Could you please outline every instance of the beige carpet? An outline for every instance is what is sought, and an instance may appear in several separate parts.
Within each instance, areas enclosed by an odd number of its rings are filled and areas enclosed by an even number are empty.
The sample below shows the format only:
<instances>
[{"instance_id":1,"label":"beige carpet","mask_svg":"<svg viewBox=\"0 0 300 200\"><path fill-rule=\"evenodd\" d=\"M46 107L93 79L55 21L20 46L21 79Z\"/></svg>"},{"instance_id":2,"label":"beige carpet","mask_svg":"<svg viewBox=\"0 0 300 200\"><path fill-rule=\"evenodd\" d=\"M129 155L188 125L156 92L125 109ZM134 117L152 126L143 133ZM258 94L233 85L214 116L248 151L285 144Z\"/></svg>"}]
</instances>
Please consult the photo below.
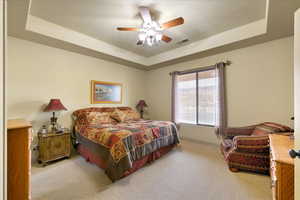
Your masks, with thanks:
<instances>
[{"instance_id":1,"label":"beige carpet","mask_svg":"<svg viewBox=\"0 0 300 200\"><path fill-rule=\"evenodd\" d=\"M128 177L113 183L107 178L103 170L87 162L79 156L74 156L70 159L57 162L46 167L32 166L32 199L37 200L75 200L79 199L86 200L172 200L271 200L270 177L266 176L244 173L231 173L223 160L217 146L187 141L182 141L181 147L176 149L152 164L141 169Z\"/></svg>"}]
</instances>

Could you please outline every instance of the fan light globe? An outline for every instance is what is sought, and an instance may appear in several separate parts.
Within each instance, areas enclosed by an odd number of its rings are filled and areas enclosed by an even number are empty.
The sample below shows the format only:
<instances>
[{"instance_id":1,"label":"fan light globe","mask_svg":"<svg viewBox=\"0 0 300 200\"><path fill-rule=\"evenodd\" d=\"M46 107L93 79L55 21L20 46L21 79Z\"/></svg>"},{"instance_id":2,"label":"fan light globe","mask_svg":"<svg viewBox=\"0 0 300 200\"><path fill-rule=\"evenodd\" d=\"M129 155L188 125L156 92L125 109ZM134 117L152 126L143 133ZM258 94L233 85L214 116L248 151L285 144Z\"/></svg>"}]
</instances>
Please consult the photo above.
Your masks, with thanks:
<instances>
[{"instance_id":1,"label":"fan light globe","mask_svg":"<svg viewBox=\"0 0 300 200\"><path fill-rule=\"evenodd\" d=\"M144 44L146 43L147 45L151 46L156 43L160 42L162 39L162 30L160 26L159 26L157 22L153 21L150 23L143 23L139 33L138 36L139 40Z\"/></svg>"},{"instance_id":2,"label":"fan light globe","mask_svg":"<svg viewBox=\"0 0 300 200\"><path fill-rule=\"evenodd\" d=\"M138 36L139 38L139 40L144 41L146 39L146 35L145 32L140 32Z\"/></svg>"},{"instance_id":3,"label":"fan light globe","mask_svg":"<svg viewBox=\"0 0 300 200\"><path fill-rule=\"evenodd\" d=\"M154 45L153 44L153 39L151 37L147 37L147 44L150 46Z\"/></svg>"},{"instance_id":4,"label":"fan light globe","mask_svg":"<svg viewBox=\"0 0 300 200\"><path fill-rule=\"evenodd\" d=\"M163 34L160 33L156 34L156 39L157 41L161 41L162 39L162 35Z\"/></svg>"},{"instance_id":5,"label":"fan light globe","mask_svg":"<svg viewBox=\"0 0 300 200\"><path fill-rule=\"evenodd\" d=\"M129 27L118 27L117 30L122 31L138 31L138 39L139 39L136 44L138 45L142 45L146 44L150 46L151 46L158 43L162 41L168 43L172 41L172 38L169 37L163 34L163 31L170 28L184 24L184 18L180 17L177 18L164 23L160 24L156 21L154 21L148 8L144 6L140 6L139 9L139 13L143 21L141 28Z\"/></svg>"}]
</instances>

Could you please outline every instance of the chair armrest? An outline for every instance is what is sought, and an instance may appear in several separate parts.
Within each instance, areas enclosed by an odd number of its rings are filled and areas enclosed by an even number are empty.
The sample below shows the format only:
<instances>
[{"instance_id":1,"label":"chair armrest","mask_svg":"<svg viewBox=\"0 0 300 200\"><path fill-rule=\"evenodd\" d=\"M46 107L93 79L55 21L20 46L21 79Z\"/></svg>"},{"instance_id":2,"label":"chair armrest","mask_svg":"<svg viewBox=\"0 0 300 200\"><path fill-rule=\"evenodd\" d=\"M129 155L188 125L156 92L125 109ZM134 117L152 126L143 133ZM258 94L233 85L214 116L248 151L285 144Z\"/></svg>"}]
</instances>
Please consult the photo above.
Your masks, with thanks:
<instances>
[{"instance_id":1,"label":"chair armrest","mask_svg":"<svg viewBox=\"0 0 300 200\"><path fill-rule=\"evenodd\" d=\"M275 133L271 133L273 134L280 135L289 136L294 135L294 132L277 132Z\"/></svg>"},{"instance_id":2,"label":"chair armrest","mask_svg":"<svg viewBox=\"0 0 300 200\"><path fill-rule=\"evenodd\" d=\"M234 137L233 141L234 145L234 149L239 152L256 153L268 153L269 151L269 139L268 135L263 135L265 136L238 136Z\"/></svg>"},{"instance_id":3,"label":"chair armrest","mask_svg":"<svg viewBox=\"0 0 300 200\"><path fill-rule=\"evenodd\" d=\"M257 125L252 125L254 126L240 127L229 127L224 130L224 137L228 139L231 139L235 137L236 136L244 135L249 136L253 133L254 130Z\"/></svg>"}]
</instances>

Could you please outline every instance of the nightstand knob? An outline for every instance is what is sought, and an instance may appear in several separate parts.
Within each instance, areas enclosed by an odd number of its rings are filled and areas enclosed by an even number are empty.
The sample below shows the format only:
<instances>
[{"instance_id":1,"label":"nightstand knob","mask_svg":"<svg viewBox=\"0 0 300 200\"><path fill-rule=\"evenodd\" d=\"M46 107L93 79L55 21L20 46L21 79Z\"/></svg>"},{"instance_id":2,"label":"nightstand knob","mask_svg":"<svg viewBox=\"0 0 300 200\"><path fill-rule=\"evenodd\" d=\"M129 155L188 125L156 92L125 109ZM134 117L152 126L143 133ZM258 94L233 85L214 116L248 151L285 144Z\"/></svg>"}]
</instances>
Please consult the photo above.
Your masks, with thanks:
<instances>
[{"instance_id":1,"label":"nightstand knob","mask_svg":"<svg viewBox=\"0 0 300 200\"><path fill-rule=\"evenodd\" d=\"M292 150L289 150L289 154L292 159L293 157L293 159L297 157L300 158L300 151L295 151L294 149L290 149Z\"/></svg>"}]
</instances>

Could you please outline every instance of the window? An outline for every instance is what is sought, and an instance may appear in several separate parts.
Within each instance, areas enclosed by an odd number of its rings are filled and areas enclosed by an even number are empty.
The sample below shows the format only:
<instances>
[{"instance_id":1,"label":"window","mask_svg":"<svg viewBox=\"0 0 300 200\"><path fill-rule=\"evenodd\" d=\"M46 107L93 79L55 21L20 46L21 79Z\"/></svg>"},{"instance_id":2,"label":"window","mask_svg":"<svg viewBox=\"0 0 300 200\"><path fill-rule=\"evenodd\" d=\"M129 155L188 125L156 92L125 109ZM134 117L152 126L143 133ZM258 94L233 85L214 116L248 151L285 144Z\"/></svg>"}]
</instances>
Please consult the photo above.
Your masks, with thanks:
<instances>
[{"instance_id":1,"label":"window","mask_svg":"<svg viewBox=\"0 0 300 200\"><path fill-rule=\"evenodd\" d=\"M176 87L176 121L183 123L187 123L205 125L209 125L213 126L216 124L217 94L217 78L215 69L211 69L209 70L196 72L180 75L177 76Z\"/></svg>"}]
</instances>

